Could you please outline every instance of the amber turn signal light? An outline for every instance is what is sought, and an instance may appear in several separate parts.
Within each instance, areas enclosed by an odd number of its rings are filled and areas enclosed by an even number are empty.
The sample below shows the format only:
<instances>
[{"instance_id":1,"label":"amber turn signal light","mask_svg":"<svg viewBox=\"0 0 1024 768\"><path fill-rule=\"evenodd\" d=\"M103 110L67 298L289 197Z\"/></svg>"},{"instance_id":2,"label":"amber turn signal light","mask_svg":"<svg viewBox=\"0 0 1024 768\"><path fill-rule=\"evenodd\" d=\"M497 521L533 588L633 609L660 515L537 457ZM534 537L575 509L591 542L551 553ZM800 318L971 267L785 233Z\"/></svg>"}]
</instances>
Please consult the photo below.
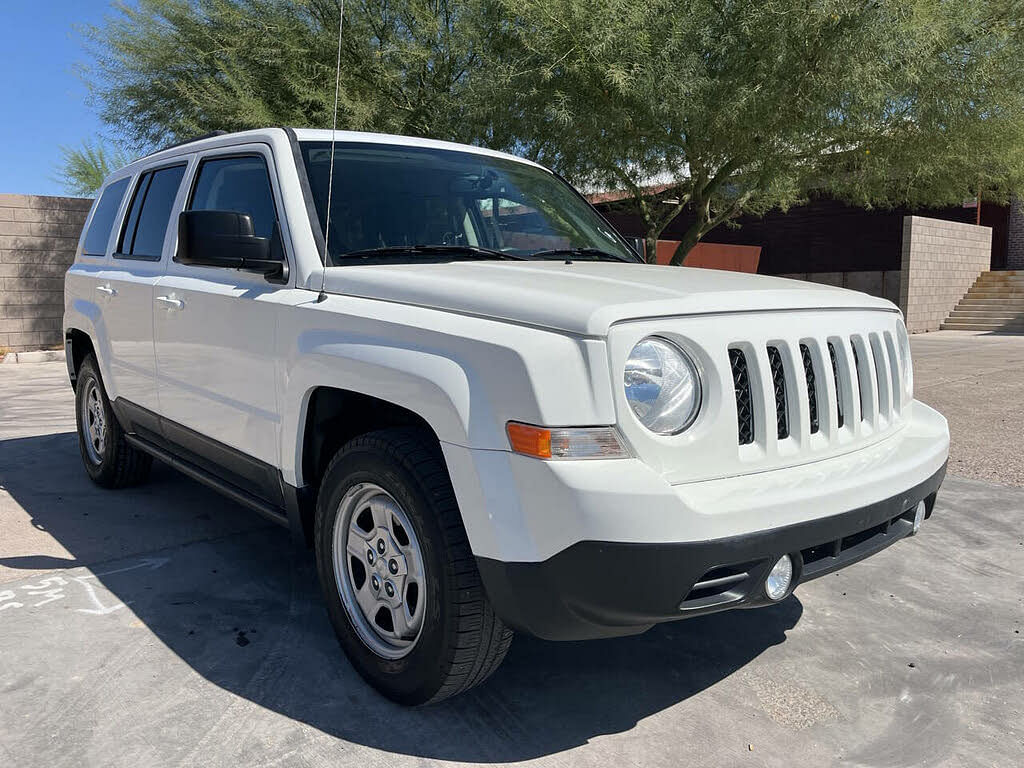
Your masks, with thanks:
<instances>
[{"instance_id":1,"label":"amber turn signal light","mask_svg":"<svg viewBox=\"0 0 1024 768\"><path fill-rule=\"evenodd\" d=\"M624 458L630 456L614 427L548 428L515 422L507 422L507 432L511 448L514 452L540 459L585 459Z\"/></svg>"},{"instance_id":2,"label":"amber turn signal light","mask_svg":"<svg viewBox=\"0 0 1024 768\"><path fill-rule=\"evenodd\" d=\"M547 459L551 458L551 430L530 425L513 422L508 422L507 431L512 450L525 455Z\"/></svg>"}]
</instances>

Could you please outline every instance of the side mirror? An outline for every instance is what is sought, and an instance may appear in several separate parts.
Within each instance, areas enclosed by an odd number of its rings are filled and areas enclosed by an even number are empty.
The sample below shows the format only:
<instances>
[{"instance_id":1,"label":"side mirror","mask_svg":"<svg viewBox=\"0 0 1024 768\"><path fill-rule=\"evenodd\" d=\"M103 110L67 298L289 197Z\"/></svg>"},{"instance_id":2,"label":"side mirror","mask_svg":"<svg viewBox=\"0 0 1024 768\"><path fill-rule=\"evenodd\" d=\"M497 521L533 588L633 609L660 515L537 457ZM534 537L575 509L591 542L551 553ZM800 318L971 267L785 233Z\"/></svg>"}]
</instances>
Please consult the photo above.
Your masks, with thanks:
<instances>
[{"instance_id":1,"label":"side mirror","mask_svg":"<svg viewBox=\"0 0 1024 768\"><path fill-rule=\"evenodd\" d=\"M285 282L288 276L288 265L283 253L279 228L276 222L270 238L261 238L254 235L252 220L249 214L232 211L195 210L181 212L178 223L178 252L175 260L184 264L239 269L260 272L269 280L276 282Z\"/></svg>"}]
</instances>

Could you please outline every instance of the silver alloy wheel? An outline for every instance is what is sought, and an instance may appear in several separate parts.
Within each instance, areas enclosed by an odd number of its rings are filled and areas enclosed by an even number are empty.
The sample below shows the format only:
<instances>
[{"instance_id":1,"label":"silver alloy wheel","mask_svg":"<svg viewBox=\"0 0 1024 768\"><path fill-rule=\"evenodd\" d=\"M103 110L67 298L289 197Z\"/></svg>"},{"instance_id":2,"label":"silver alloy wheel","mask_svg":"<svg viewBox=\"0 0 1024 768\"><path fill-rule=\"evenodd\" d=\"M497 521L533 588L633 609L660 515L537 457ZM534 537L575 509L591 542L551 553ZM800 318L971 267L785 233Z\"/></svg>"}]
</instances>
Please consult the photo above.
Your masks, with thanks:
<instances>
[{"instance_id":1,"label":"silver alloy wheel","mask_svg":"<svg viewBox=\"0 0 1024 768\"><path fill-rule=\"evenodd\" d=\"M361 483L349 488L341 500L333 531L333 563L337 587L349 617L361 640L379 656L390 659L401 659L413 649L422 629L426 598L426 574L420 546L409 518L397 501L381 487L371 483Z\"/></svg>"},{"instance_id":2,"label":"silver alloy wheel","mask_svg":"<svg viewBox=\"0 0 1024 768\"><path fill-rule=\"evenodd\" d=\"M90 460L97 465L102 463L106 443L107 429L105 414L102 397L98 383L95 379L91 378L87 381L85 393L80 406L83 437Z\"/></svg>"}]
</instances>

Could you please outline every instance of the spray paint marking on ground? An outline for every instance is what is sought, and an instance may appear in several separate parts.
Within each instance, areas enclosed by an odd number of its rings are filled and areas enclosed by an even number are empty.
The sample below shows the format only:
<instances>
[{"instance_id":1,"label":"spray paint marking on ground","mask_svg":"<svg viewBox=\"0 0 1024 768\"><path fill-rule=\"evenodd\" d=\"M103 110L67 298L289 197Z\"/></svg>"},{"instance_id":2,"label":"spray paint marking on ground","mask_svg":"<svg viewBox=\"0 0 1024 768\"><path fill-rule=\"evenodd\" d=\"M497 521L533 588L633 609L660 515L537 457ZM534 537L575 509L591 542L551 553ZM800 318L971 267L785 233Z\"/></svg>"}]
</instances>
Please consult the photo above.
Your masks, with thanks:
<instances>
[{"instance_id":1,"label":"spray paint marking on ground","mask_svg":"<svg viewBox=\"0 0 1024 768\"><path fill-rule=\"evenodd\" d=\"M106 615L127 607L131 602L114 602L97 590L96 580L139 569L155 570L169 563L169 558L158 557L144 559L134 564L102 572L46 576L27 584L0 589L0 617L24 609L36 609L59 601L63 605L69 604L76 612L95 615Z\"/></svg>"}]
</instances>

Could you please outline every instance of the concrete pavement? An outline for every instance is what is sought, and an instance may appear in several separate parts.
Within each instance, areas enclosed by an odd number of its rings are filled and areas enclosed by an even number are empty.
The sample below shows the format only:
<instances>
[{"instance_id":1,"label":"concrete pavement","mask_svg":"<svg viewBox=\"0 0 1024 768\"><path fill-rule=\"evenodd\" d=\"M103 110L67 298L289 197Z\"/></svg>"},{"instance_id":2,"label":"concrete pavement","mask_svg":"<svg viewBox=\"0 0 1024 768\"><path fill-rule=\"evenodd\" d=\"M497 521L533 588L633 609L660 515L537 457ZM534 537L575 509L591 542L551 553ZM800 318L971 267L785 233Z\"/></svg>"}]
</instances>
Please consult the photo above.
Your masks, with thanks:
<instances>
[{"instance_id":1,"label":"concrete pavement","mask_svg":"<svg viewBox=\"0 0 1024 768\"><path fill-rule=\"evenodd\" d=\"M879 766L946 765L1010 766L1024 764L1024 490L957 477L946 479L935 513L919 535L849 569L801 587L796 596L773 608L725 613L664 626L636 638L559 645L518 637L505 664L488 684L454 701L426 709L406 710L381 699L359 679L339 650L323 609L309 552L291 547L286 533L163 466L142 488L110 493L91 486L79 463L70 394L61 365L0 366L0 766L310 765L409 766L441 762L559 766L789 765L797 755L802 764ZM928 364L915 336L919 392L929 392Z\"/></svg>"}]
</instances>

